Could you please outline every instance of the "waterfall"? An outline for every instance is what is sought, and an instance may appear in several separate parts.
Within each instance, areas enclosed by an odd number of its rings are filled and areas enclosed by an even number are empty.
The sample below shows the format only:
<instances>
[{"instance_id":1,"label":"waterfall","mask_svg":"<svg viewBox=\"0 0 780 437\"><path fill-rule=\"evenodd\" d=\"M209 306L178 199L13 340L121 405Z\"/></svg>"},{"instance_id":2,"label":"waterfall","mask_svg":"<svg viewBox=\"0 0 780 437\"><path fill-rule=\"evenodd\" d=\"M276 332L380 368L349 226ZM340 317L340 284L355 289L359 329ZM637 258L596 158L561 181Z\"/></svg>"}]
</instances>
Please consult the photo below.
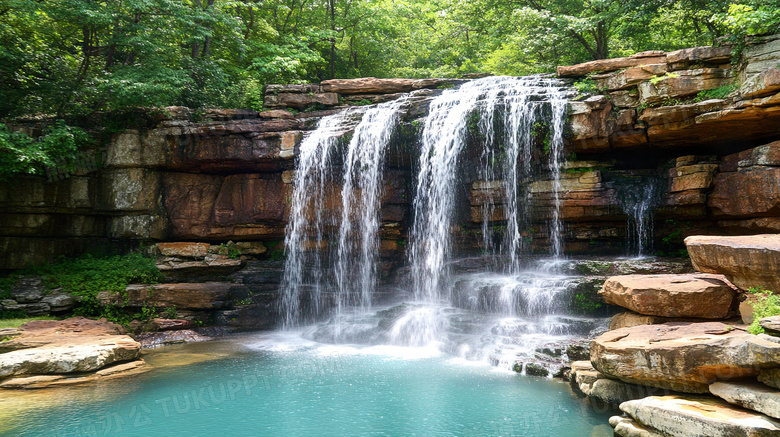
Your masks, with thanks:
<instances>
[{"instance_id":1,"label":"waterfall","mask_svg":"<svg viewBox=\"0 0 780 437\"><path fill-rule=\"evenodd\" d=\"M324 290L336 290L335 304L339 309L348 306L370 307L371 294L375 287L378 250L379 215L382 192L382 174L385 152L394 128L398 123L398 114L406 99L400 99L368 108L355 108L322 118L316 129L301 142L294 179L294 191L285 239L285 265L282 286L281 312L285 328L293 327L303 320L313 319L323 310ZM354 132L344 152L340 146L353 127ZM335 266L328 254L329 244L335 244ZM339 203L334 198L333 187L341 186ZM304 302L308 303L308 311L304 311ZM355 127L355 119L363 115Z\"/></svg>"},{"instance_id":2,"label":"waterfall","mask_svg":"<svg viewBox=\"0 0 780 437\"><path fill-rule=\"evenodd\" d=\"M550 228L551 255L558 258L562 252L562 227L560 217L560 169L564 162L563 135L568 95L554 79L537 76L524 78L504 77L491 77L473 81L457 89L445 92L431 103L424 129L417 181L410 249L415 298L431 301L449 298L443 295L441 279L446 273L446 263L451 255L451 236L459 170L459 159L470 135L479 135L482 142L481 167L478 176L483 179L480 186L489 192L499 188L503 193L503 217L506 221L506 229L499 253L508 257L511 271L518 272L519 257L525 248L521 227L528 222L526 197L519 184L531 176L534 139L539 139L535 127L544 126L544 146L547 157L547 169L551 174L553 195ZM483 244L486 250L494 250L488 222L494 220L495 196L489 193L490 198L482 207Z\"/></svg>"},{"instance_id":3,"label":"waterfall","mask_svg":"<svg viewBox=\"0 0 780 437\"><path fill-rule=\"evenodd\" d=\"M626 248L629 255L641 257L652 250L653 234L653 218L652 213L657 200L657 182L651 179L641 181L637 186L618 189L621 207L627 216L626 225Z\"/></svg>"},{"instance_id":4,"label":"waterfall","mask_svg":"<svg viewBox=\"0 0 780 437\"><path fill-rule=\"evenodd\" d=\"M372 293L376 286L376 276L379 246L380 211L382 193L382 174L385 152L398 121L399 111L407 101L406 97L369 109L356 129L349 145L343 168L344 181L341 192L342 203L336 269L336 283L340 298L338 302L339 309L348 306L370 307Z\"/></svg>"}]
</instances>

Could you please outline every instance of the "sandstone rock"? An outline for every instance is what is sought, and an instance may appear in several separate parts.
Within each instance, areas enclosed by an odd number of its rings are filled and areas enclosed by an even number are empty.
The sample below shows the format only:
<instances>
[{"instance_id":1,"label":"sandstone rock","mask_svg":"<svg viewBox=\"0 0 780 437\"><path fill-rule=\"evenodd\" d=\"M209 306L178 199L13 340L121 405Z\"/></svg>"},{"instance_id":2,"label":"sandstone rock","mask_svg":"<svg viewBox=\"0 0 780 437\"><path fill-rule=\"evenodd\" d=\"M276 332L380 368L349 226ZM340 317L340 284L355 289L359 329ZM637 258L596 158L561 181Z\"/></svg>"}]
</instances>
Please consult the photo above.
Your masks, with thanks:
<instances>
[{"instance_id":1,"label":"sandstone rock","mask_svg":"<svg viewBox=\"0 0 780 437\"><path fill-rule=\"evenodd\" d=\"M0 377L25 374L56 374L89 371L96 370L114 362L131 360L137 357L140 349L140 344L126 336L108 336L96 338L89 342L83 339L78 340L80 344L69 343L64 345L49 345L42 347L12 351L0 355Z\"/></svg>"},{"instance_id":2,"label":"sandstone rock","mask_svg":"<svg viewBox=\"0 0 780 437\"><path fill-rule=\"evenodd\" d=\"M620 405L620 409L645 428L662 435L696 437L774 436L780 434L780 422L757 413L734 407L717 398L701 397L652 396L643 399L629 401Z\"/></svg>"},{"instance_id":3,"label":"sandstone rock","mask_svg":"<svg viewBox=\"0 0 780 437\"><path fill-rule=\"evenodd\" d=\"M101 292L98 296L99 301L104 305L111 304L132 307L142 307L152 305L165 308L170 307L185 309L217 309L225 306L230 295L231 284L220 282L202 283L161 284L149 285L132 284L127 287L123 296L118 293Z\"/></svg>"},{"instance_id":4,"label":"sandstone rock","mask_svg":"<svg viewBox=\"0 0 780 437\"><path fill-rule=\"evenodd\" d=\"M609 94L611 98L614 105L618 107L636 107L640 105L639 96L638 91L634 90L625 90L621 91L617 91L611 92Z\"/></svg>"},{"instance_id":5,"label":"sandstone rock","mask_svg":"<svg viewBox=\"0 0 780 437\"><path fill-rule=\"evenodd\" d=\"M592 365L589 361L578 361L571 364L571 383L576 385L576 388L589 398L598 401L607 405L616 406L628 400L639 399L659 392L661 389L630 384L621 381L613 378L610 378L594 369Z\"/></svg>"},{"instance_id":6,"label":"sandstone rock","mask_svg":"<svg viewBox=\"0 0 780 437\"><path fill-rule=\"evenodd\" d=\"M594 76L600 89L605 89L609 91L623 90L656 76L661 75L667 72L667 66L665 62L662 64L646 64L635 67L628 68L622 71L606 75L598 79Z\"/></svg>"},{"instance_id":7,"label":"sandstone rock","mask_svg":"<svg viewBox=\"0 0 780 437\"><path fill-rule=\"evenodd\" d=\"M703 47L687 48L668 53L666 57L667 62L675 69L684 68L692 64L705 63L704 62L718 64L728 63L731 57L732 47L728 46L715 47L711 46L705 46Z\"/></svg>"},{"instance_id":8,"label":"sandstone rock","mask_svg":"<svg viewBox=\"0 0 780 437\"><path fill-rule=\"evenodd\" d=\"M725 236L691 236L684 240L696 271L724 274L734 284L744 290L754 287L760 287L777 292L780 288L780 235L774 234L729 237Z\"/></svg>"},{"instance_id":9,"label":"sandstone rock","mask_svg":"<svg viewBox=\"0 0 780 437\"><path fill-rule=\"evenodd\" d=\"M339 94L332 92L327 92L306 94L281 92L277 94L266 94L264 100L264 106L268 108L288 108L305 109L315 104L326 106L335 106L339 104Z\"/></svg>"},{"instance_id":10,"label":"sandstone rock","mask_svg":"<svg viewBox=\"0 0 780 437\"><path fill-rule=\"evenodd\" d=\"M324 92L329 92L343 94L381 94L404 93L418 89L429 88L434 88L449 81L442 79L380 79L372 77L367 78L349 79L336 79L324 81L320 84Z\"/></svg>"},{"instance_id":11,"label":"sandstone rock","mask_svg":"<svg viewBox=\"0 0 780 437\"><path fill-rule=\"evenodd\" d=\"M641 103L653 104L660 103L668 99L676 99L692 96L702 91L717 88L721 86L729 84L732 80L730 70L715 68L703 68L699 69L679 71L655 83L648 81L643 82L638 85Z\"/></svg>"},{"instance_id":12,"label":"sandstone rock","mask_svg":"<svg viewBox=\"0 0 780 437\"><path fill-rule=\"evenodd\" d=\"M629 311L624 311L613 316L610 322L609 329L612 330L642 325L654 325L675 322L705 322L706 320L701 319L664 317L640 314Z\"/></svg>"},{"instance_id":13,"label":"sandstone rock","mask_svg":"<svg viewBox=\"0 0 780 437\"><path fill-rule=\"evenodd\" d=\"M744 81L739 89L744 99L764 97L776 93L780 88L780 68L771 68Z\"/></svg>"},{"instance_id":14,"label":"sandstone rock","mask_svg":"<svg viewBox=\"0 0 780 437\"><path fill-rule=\"evenodd\" d=\"M780 332L780 316L769 317L763 318L759 320L759 324L765 331L768 334L777 336Z\"/></svg>"},{"instance_id":15,"label":"sandstone rock","mask_svg":"<svg viewBox=\"0 0 780 437\"><path fill-rule=\"evenodd\" d=\"M636 54L629 57L597 60L571 66L557 66L557 72L559 77L571 77L584 76L589 73L598 72L614 71L624 68L650 64L659 64L666 63L666 55L661 51L654 51L650 52L645 52Z\"/></svg>"},{"instance_id":16,"label":"sandstone rock","mask_svg":"<svg viewBox=\"0 0 780 437\"><path fill-rule=\"evenodd\" d=\"M115 364L108 366L89 374L67 375L38 375L34 376L10 378L0 383L0 388L7 389L39 389L53 387L83 384L106 379L136 375L151 370L142 359L137 359L132 361Z\"/></svg>"},{"instance_id":17,"label":"sandstone rock","mask_svg":"<svg viewBox=\"0 0 780 437\"><path fill-rule=\"evenodd\" d=\"M780 418L780 392L763 384L742 382L736 383L716 382L710 386L710 392L714 395L719 397L730 403L768 415L775 418Z\"/></svg>"},{"instance_id":18,"label":"sandstone rock","mask_svg":"<svg viewBox=\"0 0 780 437\"><path fill-rule=\"evenodd\" d=\"M709 196L708 205L715 216L749 217L777 215L780 211L780 167L750 167L736 172L720 173L715 179L713 193Z\"/></svg>"},{"instance_id":19,"label":"sandstone rock","mask_svg":"<svg viewBox=\"0 0 780 437\"><path fill-rule=\"evenodd\" d=\"M40 277L23 277L16 281L11 287L9 291L10 297L18 303L37 303L42 299L46 291L46 289Z\"/></svg>"},{"instance_id":20,"label":"sandstone rock","mask_svg":"<svg viewBox=\"0 0 780 437\"><path fill-rule=\"evenodd\" d=\"M158 262L157 267L166 281L188 282L217 281L238 270L244 265L243 261L239 259L224 259L207 257L207 259L200 261L166 261Z\"/></svg>"},{"instance_id":21,"label":"sandstone rock","mask_svg":"<svg viewBox=\"0 0 780 437\"><path fill-rule=\"evenodd\" d=\"M141 344L143 348L152 348L167 345L209 341L213 339L207 336L201 335L192 330L184 329L185 330L170 331L151 333L145 333L139 334L135 337Z\"/></svg>"},{"instance_id":22,"label":"sandstone rock","mask_svg":"<svg viewBox=\"0 0 780 437\"><path fill-rule=\"evenodd\" d=\"M780 343L773 337L763 335L755 336L719 322L700 323L670 323L659 325L643 325L609 331L591 342L591 360L595 368L608 376L614 377L626 382L691 393L707 393L709 384L714 382L758 375L760 368L780 367Z\"/></svg>"},{"instance_id":23,"label":"sandstone rock","mask_svg":"<svg viewBox=\"0 0 780 437\"><path fill-rule=\"evenodd\" d=\"M724 276L701 274L688 274L686 275L628 275L608 278L600 292L609 304L621 306L637 313L653 316L670 317L686 317L716 319L725 318L728 314L736 293L725 281Z\"/></svg>"},{"instance_id":24,"label":"sandstone rock","mask_svg":"<svg viewBox=\"0 0 780 437\"><path fill-rule=\"evenodd\" d=\"M158 330L162 331L179 330L186 329L192 326L192 322L187 320L177 319L172 319L154 318L152 321L157 327Z\"/></svg>"},{"instance_id":25,"label":"sandstone rock","mask_svg":"<svg viewBox=\"0 0 780 437\"><path fill-rule=\"evenodd\" d=\"M166 256L191 257L192 258L201 258L205 257L211 244L205 243L177 242L173 243L158 243L157 247L161 255Z\"/></svg>"},{"instance_id":26,"label":"sandstone rock","mask_svg":"<svg viewBox=\"0 0 780 437\"><path fill-rule=\"evenodd\" d=\"M160 173L144 168L121 168L106 170L102 175L102 189L100 195L102 208L111 211L148 211L157 208L159 204L159 196L161 185Z\"/></svg>"},{"instance_id":27,"label":"sandstone rock","mask_svg":"<svg viewBox=\"0 0 780 437\"><path fill-rule=\"evenodd\" d=\"M768 386L778 389L780 389L780 368L769 368L765 369L761 369L758 378L759 381Z\"/></svg>"},{"instance_id":28,"label":"sandstone rock","mask_svg":"<svg viewBox=\"0 0 780 437\"><path fill-rule=\"evenodd\" d=\"M666 437L668 436L646 428L629 417L618 416L612 416L609 420L610 425L614 428L614 435L622 437Z\"/></svg>"}]
</instances>

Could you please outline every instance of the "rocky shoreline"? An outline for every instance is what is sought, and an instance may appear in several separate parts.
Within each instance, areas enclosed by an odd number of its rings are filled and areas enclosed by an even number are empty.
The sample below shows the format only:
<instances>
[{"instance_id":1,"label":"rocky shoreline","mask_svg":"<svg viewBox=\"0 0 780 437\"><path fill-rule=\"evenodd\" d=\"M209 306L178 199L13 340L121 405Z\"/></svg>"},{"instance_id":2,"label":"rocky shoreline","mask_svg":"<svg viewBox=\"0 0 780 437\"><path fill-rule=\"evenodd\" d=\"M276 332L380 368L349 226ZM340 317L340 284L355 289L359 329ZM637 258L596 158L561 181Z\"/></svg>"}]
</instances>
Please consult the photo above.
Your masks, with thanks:
<instances>
[{"instance_id":1,"label":"rocky shoreline","mask_svg":"<svg viewBox=\"0 0 780 437\"><path fill-rule=\"evenodd\" d=\"M573 362L570 379L573 388L597 402L618 407L624 414L609 420L618 437L780 435L780 337L764 334L754 335L747 332L747 326L736 311L747 290L766 286L768 277L776 278L780 267L780 234L734 237L689 237L686 241L694 265L700 273L683 275L636 275L618 276L608 279L601 291L607 302L625 307L632 316L618 315L620 322L612 324L611 330L592 341L590 347L590 361ZM774 318L760 320L762 325L774 327ZM668 322L669 318L701 320ZM749 263L739 262L749 258Z\"/></svg>"}]
</instances>

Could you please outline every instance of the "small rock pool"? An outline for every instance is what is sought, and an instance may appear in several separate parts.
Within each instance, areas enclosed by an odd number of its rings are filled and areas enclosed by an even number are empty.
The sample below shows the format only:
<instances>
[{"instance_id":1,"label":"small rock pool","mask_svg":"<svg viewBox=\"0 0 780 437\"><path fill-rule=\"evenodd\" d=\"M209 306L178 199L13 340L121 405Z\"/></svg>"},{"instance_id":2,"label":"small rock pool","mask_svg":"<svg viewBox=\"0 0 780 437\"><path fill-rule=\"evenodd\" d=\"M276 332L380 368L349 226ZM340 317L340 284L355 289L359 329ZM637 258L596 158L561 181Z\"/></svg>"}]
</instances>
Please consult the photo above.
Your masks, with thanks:
<instances>
[{"instance_id":1,"label":"small rock pool","mask_svg":"<svg viewBox=\"0 0 780 437\"><path fill-rule=\"evenodd\" d=\"M483 363L450 357L430 348L327 345L303 339L299 334L252 334L204 343L165 347L145 356L153 370L144 374L82 386L21 392L7 391L0 393L0 436L216 436L491 436L580 437L613 435L607 421L613 411L598 411L575 397L565 382L546 378L527 377Z\"/></svg>"}]
</instances>

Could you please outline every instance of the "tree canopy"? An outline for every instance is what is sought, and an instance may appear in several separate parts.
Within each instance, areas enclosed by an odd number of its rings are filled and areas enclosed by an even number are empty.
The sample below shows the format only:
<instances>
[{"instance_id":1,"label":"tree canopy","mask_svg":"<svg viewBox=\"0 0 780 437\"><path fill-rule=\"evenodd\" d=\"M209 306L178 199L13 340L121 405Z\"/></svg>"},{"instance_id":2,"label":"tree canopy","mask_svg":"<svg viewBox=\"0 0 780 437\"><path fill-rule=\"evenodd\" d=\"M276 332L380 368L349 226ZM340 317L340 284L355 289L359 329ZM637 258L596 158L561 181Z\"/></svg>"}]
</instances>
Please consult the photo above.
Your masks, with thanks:
<instances>
[{"instance_id":1,"label":"tree canopy","mask_svg":"<svg viewBox=\"0 0 780 437\"><path fill-rule=\"evenodd\" d=\"M290 83L365 76L400 77L457 76L465 73L482 72L514 75L553 71L555 66L629 54L650 49L669 50L712 43L728 33L735 39L746 34L777 31L780 20L780 0L258 0L1 0L0 5L0 118L28 115L87 114L96 111L143 106L238 107L261 109L263 86L272 83Z\"/></svg>"}]
</instances>

